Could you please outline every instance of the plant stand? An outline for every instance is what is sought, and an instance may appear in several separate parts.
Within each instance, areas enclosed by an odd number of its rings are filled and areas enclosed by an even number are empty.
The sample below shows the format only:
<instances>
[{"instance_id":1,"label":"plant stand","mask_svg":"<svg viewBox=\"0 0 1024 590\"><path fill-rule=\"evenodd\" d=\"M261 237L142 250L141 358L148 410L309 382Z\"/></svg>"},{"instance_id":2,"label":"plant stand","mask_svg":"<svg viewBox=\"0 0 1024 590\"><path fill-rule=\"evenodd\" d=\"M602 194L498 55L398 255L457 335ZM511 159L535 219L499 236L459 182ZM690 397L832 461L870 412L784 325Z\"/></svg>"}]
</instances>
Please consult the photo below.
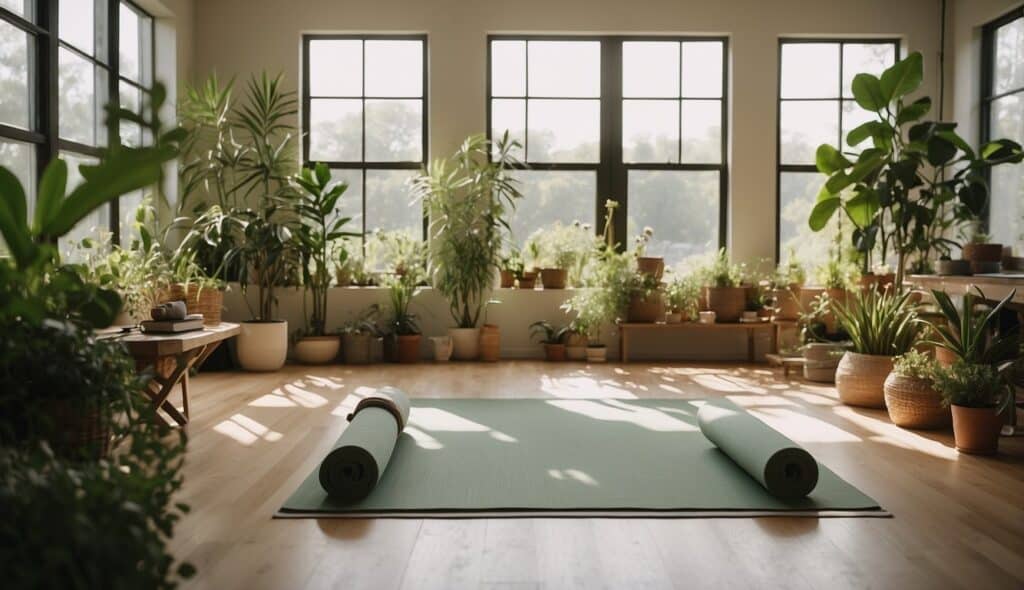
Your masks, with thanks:
<instances>
[{"instance_id":1,"label":"plant stand","mask_svg":"<svg viewBox=\"0 0 1024 590\"><path fill-rule=\"evenodd\" d=\"M620 355L621 362L628 363L631 338L635 332L652 331L669 331L682 333L693 332L696 337L700 337L700 333L709 330L721 330L742 331L746 333L747 341L747 360L752 363L756 361L756 342L758 333L770 333L771 347L774 347L776 325L769 322L753 322L749 323L717 323L711 324L689 323L670 324L664 323L618 323Z\"/></svg>"}]
</instances>

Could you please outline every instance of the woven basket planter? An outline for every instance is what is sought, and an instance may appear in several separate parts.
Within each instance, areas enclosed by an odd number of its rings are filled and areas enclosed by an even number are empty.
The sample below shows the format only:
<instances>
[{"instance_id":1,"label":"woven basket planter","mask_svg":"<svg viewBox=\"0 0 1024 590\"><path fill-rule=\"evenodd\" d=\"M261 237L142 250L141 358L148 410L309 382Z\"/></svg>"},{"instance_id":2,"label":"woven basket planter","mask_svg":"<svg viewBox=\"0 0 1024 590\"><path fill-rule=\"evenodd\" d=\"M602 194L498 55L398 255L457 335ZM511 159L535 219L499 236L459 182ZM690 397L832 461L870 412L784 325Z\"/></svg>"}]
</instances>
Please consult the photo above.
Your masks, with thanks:
<instances>
[{"instance_id":1,"label":"woven basket planter","mask_svg":"<svg viewBox=\"0 0 1024 590\"><path fill-rule=\"evenodd\" d=\"M846 405L870 408L885 408L884 383L893 367L893 357L861 354L849 351L844 354L837 367L835 379L840 401Z\"/></svg>"},{"instance_id":2,"label":"woven basket planter","mask_svg":"<svg viewBox=\"0 0 1024 590\"><path fill-rule=\"evenodd\" d=\"M81 407L82 404L64 401L54 401L50 409L50 414L57 438L54 451L60 456L73 457L86 457L98 459L108 456L112 436L110 425L97 403L86 403L86 407Z\"/></svg>"},{"instance_id":3,"label":"woven basket planter","mask_svg":"<svg viewBox=\"0 0 1024 590\"><path fill-rule=\"evenodd\" d=\"M941 397L933 388L928 380L910 377L893 372L884 381L884 399L891 421L899 427L914 429L943 429L951 426L951 413L949 408L942 406Z\"/></svg>"},{"instance_id":4,"label":"woven basket planter","mask_svg":"<svg viewBox=\"0 0 1024 590\"><path fill-rule=\"evenodd\" d=\"M185 301L188 314L198 313L203 315L203 323L207 325L213 325L221 323L221 315L223 306L224 290L209 287L201 288L197 285L189 285L187 291L183 284L175 284L171 286L168 299Z\"/></svg>"},{"instance_id":5,"label":"woven basket planter","mask_svg":"<svg viewBox=\"0 0 1024 590\"><path fill-rule=\"evenodd\" d=\"M716 322L737 322L746 308L746 289L742 287L705 287L703 291L706 301L707 309L716 313Z\"/></svg>"}]
</instances>

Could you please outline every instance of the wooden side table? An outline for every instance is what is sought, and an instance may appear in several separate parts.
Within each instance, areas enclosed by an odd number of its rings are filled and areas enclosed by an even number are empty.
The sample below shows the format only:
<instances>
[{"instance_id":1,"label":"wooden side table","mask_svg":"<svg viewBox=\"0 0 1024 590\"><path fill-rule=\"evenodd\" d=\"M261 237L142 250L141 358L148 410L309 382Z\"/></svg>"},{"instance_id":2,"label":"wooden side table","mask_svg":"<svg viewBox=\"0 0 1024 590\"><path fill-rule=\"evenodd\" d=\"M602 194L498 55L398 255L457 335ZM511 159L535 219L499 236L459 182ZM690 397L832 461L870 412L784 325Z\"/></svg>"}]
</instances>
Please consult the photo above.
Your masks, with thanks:
<instances>
[{"instance_id":1,"label":"wooden side table","mask_svg":"<svg viewBox=\"0 0 1024 590\"><path fill-rule=\"evenodd\" d=\"M154 371L154 377L147 385L146 391L156 410L162 410L176 423L183 426L189 422L188 386L189 372L191 368L204 362L221 343L239 333L240 329L238 324L223 322L219 324L204 326L203 330L173 334L149 334L136 332L125 336L115 334L104 337L115 338L124 343L129 352L135 358L139 371L152 367ZM168 399L177 384L181 385L183 411L179 411Z\"/></svg>"},{"instance_id":2,"label":"wooden side table","mask_svg":"<svg viewBox=\"0 0 1024 590\"><path fill-rule=\"evenodd\" d=\"M714 330L745 331L747 338L747 354L749 362L756 362L755 337L757 332L769 331L774 334L776 327L770 322L765 322L703 324L695 322L685 322L676 324L662 323L618 323L619 334L620 360L624 363L629 362L629 352L630 338L633 332L651 330L680 332L691 331L698 333L703 331ZM774 335L771 342L774 346Z\"/></svg>"}]
</instances>

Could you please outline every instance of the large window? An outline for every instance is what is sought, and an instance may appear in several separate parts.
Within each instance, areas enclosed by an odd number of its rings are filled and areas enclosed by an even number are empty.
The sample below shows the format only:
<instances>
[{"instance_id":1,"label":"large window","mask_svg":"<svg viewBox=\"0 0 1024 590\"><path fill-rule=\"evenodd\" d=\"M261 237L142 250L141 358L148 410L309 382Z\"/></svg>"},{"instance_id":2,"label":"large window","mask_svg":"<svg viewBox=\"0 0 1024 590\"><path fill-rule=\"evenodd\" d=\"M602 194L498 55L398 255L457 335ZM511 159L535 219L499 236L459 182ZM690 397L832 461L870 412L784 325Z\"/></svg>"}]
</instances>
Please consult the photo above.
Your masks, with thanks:
<instances>
[{"instance_id":1,"label":"large window","mask_svg":"<svg viewBox=\"0 0 1024 590\"><path fill-rule=\"evenodd\" d=\"M1024 143L1024 8L1020 8L984 27L983 41L982 140L1005 138ZM1024 247L1024 164L998 166L991 170L989 211L999 213L988 217L989 231L997 242L1014 245L1019 250Z\"/></svg>"},{"instance_id":2,"label":"large window","mask_svg":"<svg viewBox=\"0 0 1024 590\"><path fill-rule=\"evenodd\" d=\"M307 35L303 39L304 65L303 108L303 150L305 163L324 162L331 168L333 177L348 183L349 189L341 200L340 213L355 219L364 231L404 231L421 238L425 229L421 207L411 203L406 182L417 173L427 157L426 97L427 93L426 38L422 36Z\"/></svg>"},{"instance_id":3,"label":"large window","mask_svg":"<svg viewBox=\"0 0 1024 590\"><path fill-rule=\"evenodd\" d=\"M605 198L620 201L616 230L621 242L651 226L656 232L647 252L666 257L671 264L724 246L726 156L725 133L726 88L724 39L600 37L545 37L493 36L489 42L488 128L492 139L507 133L524 145L518 156L525 164L516 174L523 182L524 197L511 222L514 240L522 244L531 233L556 223L584 222L599 226Z\"/></svg>"},{"instance_id":4,"label":"large window","mask_svg":"<svg viewBox=\"0 0 1024 590\"><path fill-rule=\"evenodd\" d=\"M119 135L123 143L137 145L144 141L140 129L127 126L112 131L107 129L104 107L113 97L132 110L140 110L143 88L151 83L153 62L152 49L152 18L130 3L111 0L0 0L0 164L11 169L28 189L30 212L34 205L36 181L44 167L55 157L63 157L69 165L69 188L80 181L77 165L95 163L103 147L107 146L112 135ZM130 215L142 197L136 193L95 212L68 235L65 243L90 235L97 230L111 231L116 242L131 226L121 222L120 210Z\"/></svg>"},{"instance_id":5,"label":"large window","mask_svg":"<svg viewBox=\"0 0 1024 590\"><path fill-rule=\"evenodd\" d=\"M838 215L829 227L816 234L809 229L807 219L825 179L815 168L815 153L818 145L829 143L843 150L849 149L845 142L846 133L873 117L871 113L860 108L853 99L851 84L855 75L864 72L880 75L883 70L896 62L900 43L896 40L829 40L785 39L780 41L779 58L777 205L777 256L783 261L792 253L809 268L824 262L840 222Z\"/></svg>"}]
</instances>

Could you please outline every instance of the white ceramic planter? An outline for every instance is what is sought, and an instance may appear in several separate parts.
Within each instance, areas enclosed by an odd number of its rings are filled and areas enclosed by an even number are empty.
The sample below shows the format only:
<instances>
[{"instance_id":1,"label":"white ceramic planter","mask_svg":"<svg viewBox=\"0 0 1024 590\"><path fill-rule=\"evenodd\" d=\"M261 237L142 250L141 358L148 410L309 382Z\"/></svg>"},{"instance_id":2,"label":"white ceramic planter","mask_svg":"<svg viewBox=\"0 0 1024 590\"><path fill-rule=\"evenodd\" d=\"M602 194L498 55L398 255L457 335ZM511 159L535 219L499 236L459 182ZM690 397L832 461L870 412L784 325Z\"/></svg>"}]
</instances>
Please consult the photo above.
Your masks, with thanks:
<instances>
[{"instance_id":1,"label":"white ceramic planter","mask_svg":"<svg viewBox=\"0 0 1024 590\"><path fill-rule=\"evenodd\" d=\"M433 344L434 360L437 362L446 362L450 359L452 351L452 340L450 336L438 336L430 338Z\"/></svg>"},{"instance_id":2,"label":"white ceramic planter","mask_svg":"<svg viewBox=\"0 0 1024 590\"><path fill-rule=\"evenodd\" d=\"M299 339L295 344L293 350L295 359L302 364L309 364L313 365L326 364L335 360L338 355L340 348L340 338L337 336L314 336Z\"/></svg>"},{"instance_id":3,"label":"white ceramic planter","mask_svg":"<svg viewBox=\"0 0 1024 590\"><path fill-rule=\"evenodd\" d=\"M452 351L451 358L455 360L475 360L479 357L480 345L480 332L479 328L449 328L448 333L452 341Z\"/></svg>"},{"instance_id":4,"label":"white ceramic planter","mask_svg":"<svg viewBox=\"0 0 1024 590\"><path fill-rule=\"evenodd\" d=\"M280 320L265 322L248 321L241 323L236 345L238 360L243 369L250 371L266 372L279 370L285 363L288 350L288 321Z\"/></svg>"},{"instance_id":5,"label":"white ceramic planter","mask_svg":"<svg viewBox=\"0 0 1024 590\"><path fill-rule=\"evenodd\" d=\"M714 324L716 321L716 312L712 311L699 311L699 323L704 324Z\"/></svg>"}]
</instances>

